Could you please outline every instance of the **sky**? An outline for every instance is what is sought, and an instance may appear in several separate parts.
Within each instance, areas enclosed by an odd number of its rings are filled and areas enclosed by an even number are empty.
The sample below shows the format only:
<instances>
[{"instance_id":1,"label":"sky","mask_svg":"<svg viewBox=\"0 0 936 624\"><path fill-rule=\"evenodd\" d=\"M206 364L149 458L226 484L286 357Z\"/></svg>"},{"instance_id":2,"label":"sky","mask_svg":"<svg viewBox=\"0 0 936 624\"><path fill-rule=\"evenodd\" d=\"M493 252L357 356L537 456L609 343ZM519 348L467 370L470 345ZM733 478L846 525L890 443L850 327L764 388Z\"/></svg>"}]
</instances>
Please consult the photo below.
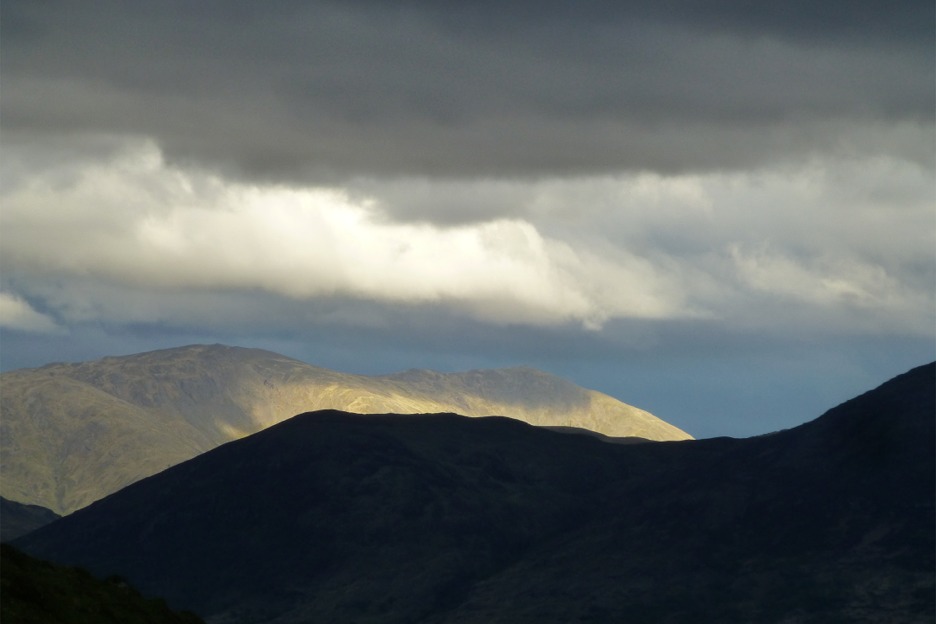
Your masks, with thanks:
<instances>
[{"instance_id":1,"label":"sky","mask_svg":"<svg viewBox=\"0 0 936 624\"><path fill-rule=\"evenodd\" d=\"M82 2L5 0L0 27L0 370L202 343L258 347L345 372L379 374L414 368L454 371L532 365L647 410L699 437L755 435L796 426L902 372L936 359L936 175L934 6L931 0L787 2L657 0L500 2L250 1Z\"/></svg>"}]
</instances>

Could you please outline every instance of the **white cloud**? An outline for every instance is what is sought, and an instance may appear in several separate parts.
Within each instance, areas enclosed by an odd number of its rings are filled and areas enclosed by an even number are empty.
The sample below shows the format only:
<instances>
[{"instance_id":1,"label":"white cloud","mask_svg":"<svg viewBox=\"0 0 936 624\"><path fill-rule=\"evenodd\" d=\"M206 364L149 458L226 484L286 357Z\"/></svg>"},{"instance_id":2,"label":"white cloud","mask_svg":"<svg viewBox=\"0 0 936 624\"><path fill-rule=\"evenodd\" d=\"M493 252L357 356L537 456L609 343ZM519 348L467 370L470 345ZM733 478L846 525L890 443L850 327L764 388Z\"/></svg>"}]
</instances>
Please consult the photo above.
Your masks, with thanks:
<instances>
[{"instance_id":1,"label":"white cloud","mask_svg":"<svg viewBox=\"0 0 936 624\"><path fill-rule=\"evenodd\" d=\"M124 152L100 153L92 160L31 157L30 166L18 166L16 149L4 153L5 171L17 173L2 197L0 260L16 279L10 289L44 302L60 318L80 322L103 317L126 321L180 321L185 297L198 293L261 293L295 302L336 299L389 304L442 306L490 323L552 324L574 322L592 330L618 318L664 319L701 317L753 327L770 327L767 311L781 304L796 323L829 325L828 318L839 318L842 330L932 332L935 238L932 173L909 161L878 157L840 161L816 160L802 165L747 173L717 173L668 176L652 173L565 179L436 181L423 179L360 180L348 188L244 184L202 171L167 165L153 143L130 143ZM155 306L147 290L173 297L172 305ZM188 313L198 319L211 297L201 297ZM107 306L80 292L106 292ZM449 210L454 218L427 219Z\"/></svg>"},{"instance_id":2,"label":"white cloud","mask_svg":"<svg viewBox=\"0 0 936 624\"><path fill-rule=\"evenodd\" d=\"M799 260L764 246L754 249L747 249L735 244L729 250L739 277L750 288L775 295L781 298L805 301L825 306L844 304L866 308L887 305L900 298L899 291L900 285L880 267L868 265L859 261L843 262L826 257L815 258L810 261Z\"/></svg>"},{"instance_id":3,"label":"white cloud","mask_svg":"<svg viewBox=\"0 0 936 624\"><path fill-rule=\"evenodd\" d=\"M58 333L63 330L52 318L33 309L28 302L14 294L0 291L0 327L28 332L43 333Z\"/></svg>"},{"instance_id":4,"label":"white cloud","mask_svg":"<svg viewBox=\"0 0 936 624\"><path fill-rule=\"evenodd\" d=\"M183 172L164 163L151 143L119 155L111 163L67 164L33 174L4 197L2 260L19 272L43 275L90 276L130 285L169 289L256 289L296 299L335 295L386 301L452 303L477 318L494 322L553 323L574 320L594 329L611 316L661 317L681 314L679 299L658 291L654 267L634 256L614 264L544 235L527 220L507 217L450 227L419 223L397 223L386 220L369 199L352 196L339 189L234 184L200 172Z\"/></svg>"}]
</instances>

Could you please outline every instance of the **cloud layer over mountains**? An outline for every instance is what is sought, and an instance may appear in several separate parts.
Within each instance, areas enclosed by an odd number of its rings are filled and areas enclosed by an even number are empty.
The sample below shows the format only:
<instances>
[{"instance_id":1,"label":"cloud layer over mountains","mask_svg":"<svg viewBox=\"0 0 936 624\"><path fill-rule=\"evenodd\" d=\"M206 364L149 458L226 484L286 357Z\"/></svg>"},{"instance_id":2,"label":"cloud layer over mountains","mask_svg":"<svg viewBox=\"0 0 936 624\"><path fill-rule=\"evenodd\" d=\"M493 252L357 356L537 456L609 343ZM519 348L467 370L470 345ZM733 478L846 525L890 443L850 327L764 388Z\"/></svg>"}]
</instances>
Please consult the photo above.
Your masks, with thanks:
<instances>
[{"instance_id":1,"label":"cloud layer over mountains","mask_svg":"<svg viewBox=\"0 0 936 624\"><path fill-rule=\"evenodd\" d=\"M150 291L254 291L270 296L303 300L333 296L414 304L440 302L460 309L469 317L497 323L553 324L572 321L592 330L615 318L675 319L722 318L759 328L777 323L760 312L783 300L823 328L830 320L851 330L928 330L933 269L928 261L933 243L929 177L922 169L894 159L811 165L759 172L664 175L650 172L541 180L371 180L359 186L304 187L248 183L167 164L154 143L131 146L103 160L9 164L18 174L4 194L2 262L15 269L7 287L42 301L66 324L97 318L115 322L173 322L156 305L134 310L118 293L114 301L83 282ZM494 213L465 223L436 223L426 218L432 206L473 205ZM393 207L414 213L407 219L394 218Z\"/></svg>"},{"instance_id":2,"label":"cloud layer over mountains","mask_svg":"<svg viewBox=\"0 0 936 624\"><path fill-rule=\"evenodd\" d=\"M577 174L635 168L667 172L757 165L806 156L816 149L881 147L882 138L898 144L903 153L929 153L929 143L912 128L932 122L932 5L917 1L893 5L874 1L765 8L734 1L699 7L694 2L559 3L457 3L291 2L260 6L247 2L167 3L9 4L5 21L5 121L10 131L93 132L154 136L172 157L224 164L256 176L303 178L306 173L481 176Z\"/></svg>"},{"instance_id":3,"label":"cloud layer over mountains","mask_svg":"<svg viewBox=\"0 0 936 624\"><path fill-rule=\"evenodd\" d=\"M755 7L743 2L687 2L481 3L371 2L35 3L7 1L2 28L3 123L0 305L7 339L3 368L39 364L41 332L53 332L67 357L97 357L107 352L87 350L89 331L128 352L172 344L173 334L281 348L266 341L300 342L329 328L371 332L370 339L420 343L424 326L438 324L436 339L458 358L457 345L478 344L478 328L536 328L535 344L595 340L629 349L672 348L686 335L756 334L778 344L813 335L927 341L933 340L936 225L934 159L934 8L930 2L789 3ZM841 396L919 361L914 352L886 371L869 371ZM528 363L529 344L478 365ZM412 362L399 352L400 368L440 363Z\"/></svg>"}]
</instances>

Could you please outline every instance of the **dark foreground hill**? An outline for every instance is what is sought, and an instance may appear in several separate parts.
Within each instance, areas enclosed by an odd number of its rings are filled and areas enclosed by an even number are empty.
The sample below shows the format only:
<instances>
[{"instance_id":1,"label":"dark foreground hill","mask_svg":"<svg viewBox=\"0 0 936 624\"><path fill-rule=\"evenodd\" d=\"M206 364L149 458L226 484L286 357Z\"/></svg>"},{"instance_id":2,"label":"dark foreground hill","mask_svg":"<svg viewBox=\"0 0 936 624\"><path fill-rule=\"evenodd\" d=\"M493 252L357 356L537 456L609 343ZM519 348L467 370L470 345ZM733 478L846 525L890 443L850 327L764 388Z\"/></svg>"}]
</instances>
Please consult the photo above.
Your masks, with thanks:
<instances>
[{"instance_id":1,"label":"dark foreground hill","mask_svg":"<svg viewBox=\"0 0 936 624\"><path fill-rule=\"evenodd\" d=\"M106 580L96 579L84 569L59 566L32 558L7 544L1 544L0 549L0 619L5 624L204 624L195 614L172 612L163 600L156 598L145 598L125 582L116 577Z\"/></svg>"},{"instance_id":2,"label":"dark foreground hill","mask_svg":"<svg viewBox=\"0 0 936 624\"><path fill-rule=\"evenodd\" d=\"M471 419L454 416L362 416L330 411L305 414L166 470L27 536L16 543L36 555L86 567L99 574L120 573L147 593L165 596L174 607L191 609L213 622L531 623L554 622L931 622L936 604L934 524L934 431L936 364L909 372L799 428L745 440L725 439L615 446L587 436L564 435L503 418Z\"/></svg>"},{"instance_id":3,"label":"dark foreground hill","mask_svg":"<svg viewBox=\"0 0 936 624\"><path fill-rule=\"evenodd\" d=\"M51 364L40 368L11 371L0 375L0 462L3 466L0 494L17 502L40 505L65 515L136 481L230 441L251 434L299 413L322 409L335 409L365 414L454 412L468 416L506 415L536 425L586 428L610 436L632 436L655 440L688 439L690 435L644 411L596 391L585 389L565 380L530 368L483 370L445 374L421 369L379 377L334 372L267 351L217 345L190 346L73 364Z\"/></svg>"}]
</instances>

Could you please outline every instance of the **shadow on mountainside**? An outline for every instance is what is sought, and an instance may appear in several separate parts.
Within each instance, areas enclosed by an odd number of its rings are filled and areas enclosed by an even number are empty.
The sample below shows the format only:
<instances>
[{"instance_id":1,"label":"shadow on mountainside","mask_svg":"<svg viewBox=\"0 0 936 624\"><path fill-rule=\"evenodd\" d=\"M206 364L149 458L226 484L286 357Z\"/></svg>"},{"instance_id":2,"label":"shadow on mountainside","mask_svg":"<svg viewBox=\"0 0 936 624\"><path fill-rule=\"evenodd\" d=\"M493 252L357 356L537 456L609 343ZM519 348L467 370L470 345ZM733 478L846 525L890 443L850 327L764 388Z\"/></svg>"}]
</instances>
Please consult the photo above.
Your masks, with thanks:
<instances>
[{"instance_id":1,"label":"shadow on mountainside","mask_svg":"<svg viewBox=\"0 0 936 624\"><path fill-rule=\"evenodd\" d=\"M306 413L148 478L17 541L24 550L59 561L82 564L98 574L120 573L146 592L165 596L172 604L224 622L345 621L384 623L529 622L696 622L700 621L803 622L918 622L934 612L934 430L936 366L917 368L794 429L756 438L616 445L585 436L559 434L503 418L470 419L449 414L364 416L332 411Z\"/></svg>"}]
</instances>

